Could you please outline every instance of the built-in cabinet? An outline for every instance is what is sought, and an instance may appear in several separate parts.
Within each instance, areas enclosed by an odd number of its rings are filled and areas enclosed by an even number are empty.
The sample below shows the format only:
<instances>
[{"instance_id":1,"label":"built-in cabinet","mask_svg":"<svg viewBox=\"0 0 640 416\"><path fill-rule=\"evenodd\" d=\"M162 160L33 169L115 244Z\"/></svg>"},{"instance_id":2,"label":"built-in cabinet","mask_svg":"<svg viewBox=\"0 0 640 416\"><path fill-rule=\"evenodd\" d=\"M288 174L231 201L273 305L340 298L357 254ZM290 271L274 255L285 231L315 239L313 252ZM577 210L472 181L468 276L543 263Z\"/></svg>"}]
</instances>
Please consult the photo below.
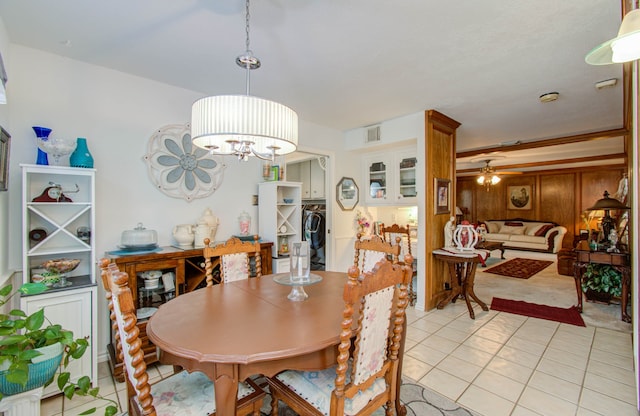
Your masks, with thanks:
<instances>
[{"instance_id":1,"label":"built-in cabinet","mask_svg":"<svg viewBox=\"0 0 640 416\"><path fill-rule=\"evenodd\" d=\"M293 182L301 182L301 200L314 199L325 199L326 195L325 186L325 170L323 166L324 156L300 162L287 163L287 180Z\"/></svg>"},{"instance_id":2,"label":"built-in cabinet","mask_svg":"<svg viewBox=\"0 0 640 416\"><path fill-rule=\"evenodd\" d=\"M416 174L418 162L415 149L405 149L392 152L369 154L364 157L364 199L367 204L376 205L413 205L417 204L418 187Z\"/></svg>"},{"instance_id":3,"label":"built-in cabinet","mask_svg":"<svg viewBox=\"0 0 640 416\"><path fill-rule=\"evenodd\" d=\"M53 323L73 331L75 338L87 337L90 347L80 360L73 360L68 367L74 381L85 375L97 381L97 299L95 245L95 169L40 165L22 165L22 249L23 283L31 282L34 275L42 272L41 265L49 260L62 259L80 259L79 265L65 276L71 285L64 287L52 287L41 295L21 296L21 308L30 314L44 308L46 317ZM52 384L45 389L45 396L59 392L58 387Z\"/></svg>"},{"instance_id":4,"label":"built-in cabinet","mask_svg":"<svg viewBox=\"0 0 640 416\"><path fill-rule=\"evenodd\" d=\"M273 272L278 273L288 271L289 261L289 248L291 243L302 241L301 196L301 182L280 181L278 182L266 182L259 184L259 234L263 240L275 242L272 249L273 265Z\"/></svg>"}]
</instances>

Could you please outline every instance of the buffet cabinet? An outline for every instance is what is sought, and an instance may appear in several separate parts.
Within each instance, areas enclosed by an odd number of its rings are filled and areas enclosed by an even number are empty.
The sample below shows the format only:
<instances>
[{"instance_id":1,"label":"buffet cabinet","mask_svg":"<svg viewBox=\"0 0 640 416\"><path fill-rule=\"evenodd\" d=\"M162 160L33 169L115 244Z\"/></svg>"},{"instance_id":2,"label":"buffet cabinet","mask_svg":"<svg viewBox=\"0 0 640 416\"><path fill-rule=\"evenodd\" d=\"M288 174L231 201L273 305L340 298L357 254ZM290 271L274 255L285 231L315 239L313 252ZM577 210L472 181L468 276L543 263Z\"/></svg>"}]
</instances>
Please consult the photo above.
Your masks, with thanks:
<instances>
[{"instance_id":1,"label":"buffet cabinet","mask_svg":"<svg viewBox=\"0 0 640 416\"><path fill-rule=\"evenodd\" d=\"M139 334L146 363L150 364L158 361L156 346L149 341L146 334L146 327L148 319L156 308L167 301L177 296L206 286L203 252L202 248L194 249L183 249L172 246L166 246L147 253L124 255L108 255L109 259L118 265L119 269L127 273L129 278L129 286L132 290L133 298L137 308ZM123 364L116 354L115 345L115 334L112 329L107 347L111 371L118 382L124 381ZM273 242L261 242L261 269L262 275L272 274L272 260L271 253ZM158 284L152 287L147 286L142 276L148 271L160 271L163 275ZM219 269L219 262L212 258L214 266L214 278ZM256 263L251 259L252 267Z\"/></svg>"},{"instance_id":2,"label":"buffet cabinet","mask_svg":"<svg viewBox=\"0 0 640 416\"><path fill-rule=\"evenodd\" d=\"M60 166L22 164L22 282L27 283L42 275L42 265L49 260L68 259L81 260L77 267L64 275L68 286L56 287L60 280L51 280L53 276L42 282L51 287L41 295L21 295L19 306L29 314L44 308L45 315L50 321L72 331L75 338L86 338L91 346L80 359L70 361L68 368L74 381L85 375L95 381L98 377L97 368L97 298L95 248L95 169ZM53 383L44 389L44 397L59 393L58 386Z\"/></svg>"}]
</instances>

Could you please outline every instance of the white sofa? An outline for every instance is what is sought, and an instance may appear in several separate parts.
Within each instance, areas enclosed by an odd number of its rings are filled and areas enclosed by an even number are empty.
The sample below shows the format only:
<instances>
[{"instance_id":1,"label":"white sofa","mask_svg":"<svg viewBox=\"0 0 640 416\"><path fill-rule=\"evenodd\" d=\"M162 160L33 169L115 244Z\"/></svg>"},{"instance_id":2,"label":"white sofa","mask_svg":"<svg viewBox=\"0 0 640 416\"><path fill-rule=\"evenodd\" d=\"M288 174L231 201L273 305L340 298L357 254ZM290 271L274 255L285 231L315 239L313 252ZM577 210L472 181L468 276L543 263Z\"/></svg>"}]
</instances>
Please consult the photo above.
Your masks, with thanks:
<instances>
[{"instance_id":1,"label":"white sofa","mask_svg":"<svg viewBox=\"0 0 640 416\"><path fill-rule=\"evenodd\" d=\"M567 229L552 222L546 222L521 219L513 219L509 220L487 220L481 223L485 224L486 230L485 239L488 241L503 242L505 249L512 249L543 252L556 253L562 248L562 242Z\"/></svg>"}]
</instances>

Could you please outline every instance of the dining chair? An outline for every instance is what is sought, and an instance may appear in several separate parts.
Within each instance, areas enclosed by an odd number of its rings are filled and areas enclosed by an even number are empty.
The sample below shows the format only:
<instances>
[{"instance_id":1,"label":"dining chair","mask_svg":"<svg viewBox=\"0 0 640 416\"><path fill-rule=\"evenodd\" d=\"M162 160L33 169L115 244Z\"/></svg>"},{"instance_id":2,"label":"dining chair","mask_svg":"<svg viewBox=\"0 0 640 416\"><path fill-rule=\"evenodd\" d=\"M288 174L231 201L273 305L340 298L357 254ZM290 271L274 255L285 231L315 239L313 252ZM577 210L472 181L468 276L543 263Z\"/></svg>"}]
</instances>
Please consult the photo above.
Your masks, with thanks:
<instances>
[{"instance_id":1,"label":"dining chair","mask_svg":"<svg viewBox=\"0 0 640 416\"><path fill-rule=\"evenodd\" d=\"M369 415L384 405L387 415L393 414L394 406L396 414L405 414L406 410L397 399L398 385L402 381L399 369L402 339L404 335L405 310L408 304L407 285L411 277L411 256L407 255L404 264L395 264L385 260L378 262L372 271L361 274L357 266L351 266L344 289L344 307L340 329L337 364L325 370L315 371L287 370L267 379L272 397L272 416L278 416L278 401L282 401L300 415ZM357 329L352 331L354 321L358 322Z\"/></svg>"},{"instance_id":2,"label":"dining chair","mask_svg":"<svg viewBox=\"0 0 640 416\"><path fill-rule=\"evenodd\" d=\"M384 241L390 242L393 240L397 241L397 237L400 237L400 243L401 249L399 255L401 258L406 254L412 255L411 238L409 225L403 226L397 224L393 224L387 227L383 222L380 227L380 232ZM413 277L417 277L417 270L412 264L413 273L412 278L409 284L409 303L412 307L414 305L417 297L413 287ZM404 245L406 240L406 246Z\"/></svg>"},{"instance_id":3,"label":"dining chair","mask_svg":"<svg viewBox=\"0 0 640 416\"><path fill-rule=\"evenodd\" d=\"M117 352L124 363L127 385L127 396L128 416L168 416L177 415L208 416L215 415L216 410L214 384L203 372L179 371L153 384L150 384L137 324L136 309L128 282L128 273L119 271L118 266L106 259L101 259L100 263L102 271L101 275L106 294L111 319L116 332ZM249 379L238 384L237 411L238 416L259 416L265 393L253 380Z\"/></svg>"},{"instance_id":4,"label":"dining chair","mask_svg":"<svg viewBox=\"0 0 640 416\"><path fill-rule=\"evenodd\" d=\"M368 272L372 270L375 265L382 259L389 259L393 262L397 264L400 251L399 238L395 246L389 242L385 242L380 236L374 235L367 239L363 238L363 234L358 233L354 246L355 250L354 257L354 265L364 272Z\"/></svg>"},{"instance_id":5,"label":"dining chair","mask_svg":"<svg viewBox=\"0 0 640 416\"><path fill-rule=\"evenodd\" d=\"M249 278L251 274L250 259L249 254L253 253L255 260L255 273L256 277L261 277L262 273L261 260L261 247L259 241L259 237L255 235L252 242L245 242L236 237L232 237L224 243L213 246L208 238L204 240L205 246L203 250L203 255L205 262L206 286L212 286L214 282L213 270L216 265L220 265L220 277L218 283L235 281Z\"/></svg>"}]
</instances>

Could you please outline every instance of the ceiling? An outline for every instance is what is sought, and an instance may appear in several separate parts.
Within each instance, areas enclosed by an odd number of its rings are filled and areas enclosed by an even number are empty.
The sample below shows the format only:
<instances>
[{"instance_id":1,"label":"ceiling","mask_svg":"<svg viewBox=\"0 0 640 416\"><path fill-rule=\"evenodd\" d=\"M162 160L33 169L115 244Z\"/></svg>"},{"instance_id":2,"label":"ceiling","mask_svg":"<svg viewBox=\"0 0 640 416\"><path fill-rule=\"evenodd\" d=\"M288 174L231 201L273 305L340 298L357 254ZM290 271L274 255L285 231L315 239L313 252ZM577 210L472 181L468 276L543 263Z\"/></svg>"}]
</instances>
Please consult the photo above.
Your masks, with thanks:
<instances>
[{"instance_id":1,"label":"ceiling","mask_svg":"<svg viewBox=\"0 0 640 416\"><path fill-rule=\"evenodd\" d=\"M623 149L620 137L574 144L546 151L539 148L507 153L519 143L623 128L622 65L590 66L583 61L587 51L616 35L622 17L621 3L609 0L544 0L528 1L494 0L453 2L429 0L259 0L251 3L251 50L262 60L262 68L251 73L251 94L277 101L293 108L303 120L343 131L433 108L462 123L457 134L459 152L489 148L495 165L522 165L526 161L621 153ZM235 58L245 50L244 2L240 0L114 0L98 2L82 0L0 0L0 13L12 42L207 94L245 94L245 72L235 65ZM457 160L459 170L480 168L484 163L475 155ZM615 87L597 90L594 83L611 78L619 79ZM538 96L553 91L559 93L559 100L541 104Z\"/></svg>"}]
</instances>

